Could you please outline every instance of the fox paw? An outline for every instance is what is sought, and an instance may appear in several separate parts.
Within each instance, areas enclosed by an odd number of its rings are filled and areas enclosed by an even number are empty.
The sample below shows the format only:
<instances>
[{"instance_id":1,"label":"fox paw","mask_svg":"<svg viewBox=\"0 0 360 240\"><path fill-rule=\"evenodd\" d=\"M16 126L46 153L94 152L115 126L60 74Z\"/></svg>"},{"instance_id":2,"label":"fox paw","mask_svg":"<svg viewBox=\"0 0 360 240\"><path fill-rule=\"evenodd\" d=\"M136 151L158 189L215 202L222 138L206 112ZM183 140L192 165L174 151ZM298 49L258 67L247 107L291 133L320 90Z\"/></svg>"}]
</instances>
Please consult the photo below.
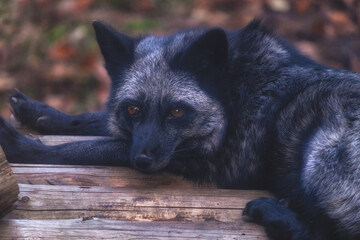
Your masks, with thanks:
<instances>
[{"instance_id":1,"label":"fox paw","mask_svg":"<svg viewBox=\"0 0 360 240\"><path fill-rule=\"evenodd\" d=\"M5 153L7 157L15 154L17 150L17 145L18 147L21 143L22 138L26 137L21 134L12 126L7 122L0 116L0 144Z\"/></svg>"},{"instance_id":2,"label":"fox paw","mask_svg":"<svg viewBox=\"0 0 360 240\"><path fill-rule=\"evenodd\" d=\"M22 125L26 125L29 127L42 133L47 133L52 127L52 119L56 119L60 120L62 116L60 112L49 106L43 103L33 100L29 99L26 95L17 90L9 97L10 109L17 121L19 121Z\"/></svg>"},{"instance_id":3,"label":"fox paw","mask_svg":"<svg viewBox=\"0 0 360 240\"><path fill-rule=\"evenodd\" d=\"M19 132L6 121L0 116L0 143L7 139L8 140L14 140L21 135Z\"/></svg>"},{"instance_id":4,"label":"fox paw","mask_svg":"<svg viewBox=\"0 0 360 240\"><path fill-rule=\"evenodd\" d=\"M301 228L301 224L297 218L297 214L290 209L281 202L277 200L269 198L260 198L254 200L247 203L243 213L247 220L257 223L264 226L266 231L271 239L292 239L293 236L297 235Z\"/></svg>"},{"instance_id":5,"label":"fox paw","mask_svg":"<svg viewBox=\"0 0 360 240\"><path fill-rule=\"evenodd\" d=\"M5 154L8 161L15 163L29 163L33 161L33 157L42 149L44 145L38 140L29 138L25 136L19 132L10 124L6 121L0 116L0 144Z\"/></svg>"},{"instance_id":6,"label":"fox paw","mask_svg":"<svg viewBox=\"0 0 360 240\"><path fill-rule=\"evenodd\" d=\"M284 217L293 216L295 215L295 213L280 202L274 199L270 198L260 198L251 201L247 203L245 208L243 212L243 216L246 216L250 220L260 224L265 224L270 222L277 221Z\"/></svg>"}]
</instances>

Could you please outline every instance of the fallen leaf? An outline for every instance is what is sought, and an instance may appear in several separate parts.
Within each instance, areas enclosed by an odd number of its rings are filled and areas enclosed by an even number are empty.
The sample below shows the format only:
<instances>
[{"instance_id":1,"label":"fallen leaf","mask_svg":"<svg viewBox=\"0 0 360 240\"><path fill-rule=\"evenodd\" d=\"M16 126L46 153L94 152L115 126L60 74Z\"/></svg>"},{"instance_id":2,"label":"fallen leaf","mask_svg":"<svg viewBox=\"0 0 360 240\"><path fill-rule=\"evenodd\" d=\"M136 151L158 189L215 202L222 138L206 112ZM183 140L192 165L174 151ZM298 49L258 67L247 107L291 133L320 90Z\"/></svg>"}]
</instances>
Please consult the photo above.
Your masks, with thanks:
<instances>
[{"instance_id":1,"label":"fallen leaf","mask_svg":"<svg viewBox=\"0 0 360 240\"><path fill-rule=\"evenodd\" d=\"M51 48L49 52L50 56L51 59L56 60L67 60L72 58L76 55L76 51L74 47L71 46L71 45L64 41L60 41L51 47Z\"/></svg>"}]
</instances>

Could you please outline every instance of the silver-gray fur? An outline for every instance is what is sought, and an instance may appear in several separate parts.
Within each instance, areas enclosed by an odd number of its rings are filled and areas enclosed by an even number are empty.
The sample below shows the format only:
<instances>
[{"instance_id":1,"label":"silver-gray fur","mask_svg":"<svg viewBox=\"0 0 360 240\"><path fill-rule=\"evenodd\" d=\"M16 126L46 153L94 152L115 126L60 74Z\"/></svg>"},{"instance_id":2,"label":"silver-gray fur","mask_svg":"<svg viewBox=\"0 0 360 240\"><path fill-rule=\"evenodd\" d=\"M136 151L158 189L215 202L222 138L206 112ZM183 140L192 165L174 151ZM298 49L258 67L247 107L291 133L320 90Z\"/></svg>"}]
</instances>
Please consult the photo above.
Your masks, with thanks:
<instances>
[{"instance_id":1,"label":"silver-gray fur","mask_svg":"<svg viewBox=\"0 0 360 240\"><path fill-rule=\"evenodd\" d=\"M353 240L360 239L360 78L359 74L327 67L310 60L256 20L240 31L227 31L215 28L186 30L167 36L145 36L134 38L118 32L102 22L94 22L97 40L105 60L105 66L112 80L112 85L107 111L101 113L70 116L28 98L18 91L9 99L14 113L21 122L45 133L70 133L110 135L109 140L68 144L52 147L48 147L24 137L4 121L0 121L0 143L11 162L32 162L31 156L36 154L36 162L64 164L100 164L130 166L149 173L164 169L201 183L215 182L221 188L267 189L275 194L276 199L265 198L253 200L247 204L244 213L254 221L263 225L271 239L302 240ZM172 114L172 110L180 111L181 115Z\"/></svg>"}]
</instances>

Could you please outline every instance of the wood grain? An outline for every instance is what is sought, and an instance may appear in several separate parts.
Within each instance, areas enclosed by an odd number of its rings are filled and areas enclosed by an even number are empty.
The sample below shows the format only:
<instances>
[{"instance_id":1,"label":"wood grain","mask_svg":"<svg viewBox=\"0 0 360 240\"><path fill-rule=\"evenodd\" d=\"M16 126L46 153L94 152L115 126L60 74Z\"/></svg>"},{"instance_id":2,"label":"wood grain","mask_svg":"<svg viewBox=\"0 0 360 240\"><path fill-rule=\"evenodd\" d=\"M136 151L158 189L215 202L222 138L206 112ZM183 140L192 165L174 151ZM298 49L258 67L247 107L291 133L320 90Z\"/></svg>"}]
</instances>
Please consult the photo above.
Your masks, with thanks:
<instances>
[{"instance_id":1,"label":"wood grain","mask_svg":"<svg viewBox=\"0 0 360 240\"><path fill-rule=\"evenodd\" d=\"M126 221L120 221L96 218L89 219L79 218L80 219L58 220L0 220L0 235L5 239L76 239L175 239L220 239L263 240L267 239L263 230L253 224L240 225L235 223L202 222L198 223L186 222L148 222Z\"/></svg>"},{"instance_id":2,"label":"wood grain","mask_svg":"<svg viewBox=\"0 0 360 240\"><path fill-rule=\"evenodd\" d=\"M49 185L96 186L128 187L147 188L175 188L179 189L184 188L197 188L201 187L192 182L184 180L181 176L177 176L167 173L160 173L152 175L146 174L142 174L135 170L129 168L113 167L91 166L50 165L18 164L11 164L14 172L14 175L18 182L24 184ZM210 187L214 188L214 186L205 186Z\"/></svg>"},{"instance_id":3,"label":"wood grain","mask_svg":"<svg viewBox=\"0 0 360 240\"><path fill-rule=\"evenodd\" d=\"M224 239L267 240L263 227L244 221L241 215L246 203L251 200L260 197L269 196L268 192L262 191L217 189L213 186L199 186L180 177L167 173L161 173L150 175L140 173L132 169L120 167L85 166L44 165L28 164L11 164L13 175L19 183L20 190L19 199L15 204L16 209L9 213L0 220L0 239ZM52 145L75 141L98 139L102 137L55 136L34 136L45 144Z\"/></svg>"},{"instance_id":4,"label":"wood grain","mask_svg":"<svg viewBox=\"0 0 360 240\"><path fill-rule=\"evenodd\" d=\"M5 155L1 147L0 148L0 217L5 214L14 202L17 201L19 192L19 188L17 183L14 177L10 166L6 159Z\"/></svg>"},{"instance_id":5,"label":"wood grain","mask_svg":"<svg viewBox=\"0 0 360 240\"><path fill-rule=\"evenodd\" d=\"M265 192L257 191L225 190L215 189L183 189L180 191L176 189L136 189L130 188L96 187L58 186L42 185L26 185L20 184L21 193L20 200L17 204L17 208L5 217L7 219L68 219L81 217L88 218L97 217L117 220L146 221L186 221L199 222L203 221L232 222L237 222L244 225L241 217L242 211L246 203L252 199L269 195Z\"/></svg>"},{"instance_id":6,"label":"wood grain","mask_svg":"<svg viewBox=\"0 0 360 240\"><path fill-rule=\"evenodd\" d=\"M48 145L57 145L71 142L82 141L93 140L108 139L111 137L99 136L71 136L51 135L44 135L46 136L38 135L30 135L32 138L40 140L43 144Z\"/></svg>"}]
</instances>

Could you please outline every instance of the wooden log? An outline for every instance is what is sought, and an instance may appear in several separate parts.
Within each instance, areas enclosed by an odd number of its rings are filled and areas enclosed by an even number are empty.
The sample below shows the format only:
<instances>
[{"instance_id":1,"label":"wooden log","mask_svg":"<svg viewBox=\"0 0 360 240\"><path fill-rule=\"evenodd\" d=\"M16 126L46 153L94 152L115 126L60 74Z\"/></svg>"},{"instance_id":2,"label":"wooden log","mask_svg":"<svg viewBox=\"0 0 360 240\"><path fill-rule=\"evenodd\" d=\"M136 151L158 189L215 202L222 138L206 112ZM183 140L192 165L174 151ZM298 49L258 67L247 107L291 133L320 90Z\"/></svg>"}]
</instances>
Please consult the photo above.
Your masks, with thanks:
<instances>
[{"instance_id":1,"label":"wooden log","mask_svg":"<svg viewBox=\"0 0 360 240\"><path fill-rule=\"evenodd\" d=\"M262 191L240 190L210 189L137 189L130 188L96 187L58 186L44 185L37 185L19 184L21 192L17 206L18 207L4 218L8 219L69 219L81 217L88 218L98 217L116 220L147 221L184 221L199 222L206 221L229 222L236 222L241 225L245 224L242 219L241 215L246 203L251 200L259 197L270 196L267 192Z\"/></svg>"},{"instance_id":2,"label":"wooden log","mask_svg":"<svg viewBox=\"0 0 360 240\"><path fill-rule=\"evenodd\" d=\"M255 224L244 221L241 216L246 202L259 197L270 196L266 191L232 190L217 189L213 186L198 186L179 177L166 173L160 173L152 175L140 173L132 169L119 167L18 164L11 164L15 177L20 183L20 191L19 200L16 204L17 208L0 220L0 239L130 239L188 239L233 239L264 240L268 239L262 227ZM33 136L49 146L68 142L98 139L103 137L55 136Z\"/></svg>"},{"instance_id":3,"label":"wooden log","mask_svg":"<svg viewBox=\"0 0 360 240\"><path fill-rule=\"evenodd\" d=\"M0 217L6 213L9 209L12 204L18 199L19 189L18 185L14 177L13 176L12 170L9 164L6 159L5 155L1 147L0 148Z\"/></svg>"},{"instance_id":4,"label":"wooden log","mask_svg":"<svg viewBox=\"0 0 360 240\"><path fill-rule=\"evenodd\" d=\"M96 218L87 219L81 218L76 219L54 220L0 220L0 236L3 239L80 239L155 239L159 240L172 239L207 239L211 240L215 239L250 240L264 240L268 239L264 231L254 224L240 225L236 223L206 222L195 223L189 222L147 222L125 221L120 221Z\"/></svg>"},{"instance_id":5,"label":"wooden log","mask_svg":"<svg viewBox=\"0 0 360 240\"><path fill-rule=\"evenodd\" d=\"M46 185L57 185L80 186L99 186L145 188L174 188L178 189L187 188L201 188L199 187L215 188L215 186L199 186L192 182L184 180L183 177L167 173L147 174L143 174L133 169L123 167L87 166L59 165L17 164L11 164L15 177L19 183L23 184Z\"/></svg>"},{"instance_id":6,"label":"wooden log","mask_svg":"<svg viewBox=\"0 0 360 240\"><path fill-rule=\"evenodd\" d=\"M32 138L40 140L43 144L48 145L57 145L72 142L81 141L92 140L107 139L111 137L101 136L71 136L51 135L30 135Z\"/></svg>"}]
</instances>

